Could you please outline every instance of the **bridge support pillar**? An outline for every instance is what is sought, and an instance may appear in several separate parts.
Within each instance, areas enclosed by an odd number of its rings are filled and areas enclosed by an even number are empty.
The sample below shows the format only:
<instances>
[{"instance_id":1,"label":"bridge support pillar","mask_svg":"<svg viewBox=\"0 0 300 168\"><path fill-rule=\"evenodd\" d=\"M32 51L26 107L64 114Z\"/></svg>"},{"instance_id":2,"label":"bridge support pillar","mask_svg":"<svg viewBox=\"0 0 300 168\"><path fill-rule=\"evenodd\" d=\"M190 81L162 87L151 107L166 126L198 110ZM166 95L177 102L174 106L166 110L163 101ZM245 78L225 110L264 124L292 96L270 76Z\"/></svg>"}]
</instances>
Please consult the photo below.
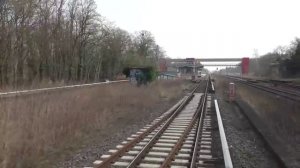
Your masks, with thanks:
<instances>
[{"instance_id":1,"label":"bridge support pillar","mask_svg":"<svg viewBox=\"0 0 300 168\"><path fill-rule=\"evenodd\" d=\"M249 64L250 60L249 57L246 57L242 58L242 67L241 68L243 77L245 75L248 75L249 71Z\"/></svg>"}]
</instances>

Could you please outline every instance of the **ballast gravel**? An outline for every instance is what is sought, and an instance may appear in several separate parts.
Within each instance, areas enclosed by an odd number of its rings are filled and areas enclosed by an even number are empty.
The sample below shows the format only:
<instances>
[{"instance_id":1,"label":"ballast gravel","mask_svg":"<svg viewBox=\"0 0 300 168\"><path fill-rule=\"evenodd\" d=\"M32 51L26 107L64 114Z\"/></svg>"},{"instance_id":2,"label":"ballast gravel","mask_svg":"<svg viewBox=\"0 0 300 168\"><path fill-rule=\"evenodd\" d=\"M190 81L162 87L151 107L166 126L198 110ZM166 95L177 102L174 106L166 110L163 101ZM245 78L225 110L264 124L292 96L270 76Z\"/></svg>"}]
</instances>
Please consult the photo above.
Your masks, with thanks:
<instances>
[{"instance_id":1,"label":"ballast gravel","mask_svg":"<svg viewBox=\"0 0 300 168\"><path fill-rule=\"evenodd\" d=\"M219 105L225 131L226 136L230 150L233 166L239 168L279 168L280 166L272 152L270 151L260 135L257 133L239 108L233 103L228 102L223 90L220 89L217 84L216 91L216 97L218 100Z\"/></svg>"}]
</instances>

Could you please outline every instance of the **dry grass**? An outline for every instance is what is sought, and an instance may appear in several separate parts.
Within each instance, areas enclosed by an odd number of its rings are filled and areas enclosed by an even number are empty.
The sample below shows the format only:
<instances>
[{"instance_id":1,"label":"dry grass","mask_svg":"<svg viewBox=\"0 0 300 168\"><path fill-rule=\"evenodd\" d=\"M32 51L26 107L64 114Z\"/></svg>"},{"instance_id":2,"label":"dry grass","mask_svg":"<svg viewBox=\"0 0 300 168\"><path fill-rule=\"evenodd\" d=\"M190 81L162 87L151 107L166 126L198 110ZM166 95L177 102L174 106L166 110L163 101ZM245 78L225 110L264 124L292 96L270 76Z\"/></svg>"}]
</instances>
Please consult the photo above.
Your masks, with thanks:
<instances>
[{"instance_id":1,"label":"dry grass","mask_svg":"<svg viewBox=\"0 0 300 168\"><path fill-rule=\"evenodd\" d=\"M147 87L142 87L138 88L127 84L117 84L72 90L32 95L2 99L0 103L1 110L0 115L0 167L6 168L21 167L37 167L37 162L48 154L54 152L60 151L67 142L72 142L73 139L80 139L89 132L94 132L91 130L100 130L106 128L111 123L119 117L129 117L151 107L159 102L162 98L168 100L175 99L182 94L182 90L186 87L182 81L164 81L153 83Z\"/></svg>"}]
</instances>

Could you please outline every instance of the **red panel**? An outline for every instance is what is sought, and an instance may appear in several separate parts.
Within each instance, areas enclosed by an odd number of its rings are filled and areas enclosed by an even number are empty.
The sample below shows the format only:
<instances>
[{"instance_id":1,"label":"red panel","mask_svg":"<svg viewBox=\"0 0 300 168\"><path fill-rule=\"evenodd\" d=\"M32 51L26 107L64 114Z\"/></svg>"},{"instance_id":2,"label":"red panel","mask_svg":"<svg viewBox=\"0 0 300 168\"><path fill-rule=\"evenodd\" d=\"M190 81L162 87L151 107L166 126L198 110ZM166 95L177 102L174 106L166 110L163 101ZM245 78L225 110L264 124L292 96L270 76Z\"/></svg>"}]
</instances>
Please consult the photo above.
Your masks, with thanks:
<instances>
[{"instance_id":1,"label":"red panel","mask_svg":"<svg viewBox=\"0 0 300 168\"><path fill-rule=\"evenodd\" d=\"M249 72L249 65L250 59L248 57L244 57L243 59L242 57L242 68L241 66L242 70L242 74L244 75L247 75Z\"/></svg>"}]
</instances>

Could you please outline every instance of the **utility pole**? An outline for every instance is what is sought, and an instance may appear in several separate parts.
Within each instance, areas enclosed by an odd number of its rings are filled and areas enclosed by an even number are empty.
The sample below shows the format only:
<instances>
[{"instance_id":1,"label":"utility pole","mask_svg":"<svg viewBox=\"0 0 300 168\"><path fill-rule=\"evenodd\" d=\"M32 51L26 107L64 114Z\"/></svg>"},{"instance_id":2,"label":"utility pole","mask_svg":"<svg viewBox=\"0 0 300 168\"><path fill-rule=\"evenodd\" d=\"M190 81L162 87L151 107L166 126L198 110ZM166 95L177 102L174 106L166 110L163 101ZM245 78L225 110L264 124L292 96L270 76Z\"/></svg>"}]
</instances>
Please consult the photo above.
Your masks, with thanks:
<instances>
[{"instance_id":1,"label":"utility pole","mask_svg":"<svg viewBox=\"0 0 300 168\"><path fill-rule=\"evenodd\" d=\"M196 67L195 63L196 65L196 58L193 62L193 67L194 65L193 69L194 67L194 75L196 75L196 70L195 65Z\"/></svg>"}]
</instances>

